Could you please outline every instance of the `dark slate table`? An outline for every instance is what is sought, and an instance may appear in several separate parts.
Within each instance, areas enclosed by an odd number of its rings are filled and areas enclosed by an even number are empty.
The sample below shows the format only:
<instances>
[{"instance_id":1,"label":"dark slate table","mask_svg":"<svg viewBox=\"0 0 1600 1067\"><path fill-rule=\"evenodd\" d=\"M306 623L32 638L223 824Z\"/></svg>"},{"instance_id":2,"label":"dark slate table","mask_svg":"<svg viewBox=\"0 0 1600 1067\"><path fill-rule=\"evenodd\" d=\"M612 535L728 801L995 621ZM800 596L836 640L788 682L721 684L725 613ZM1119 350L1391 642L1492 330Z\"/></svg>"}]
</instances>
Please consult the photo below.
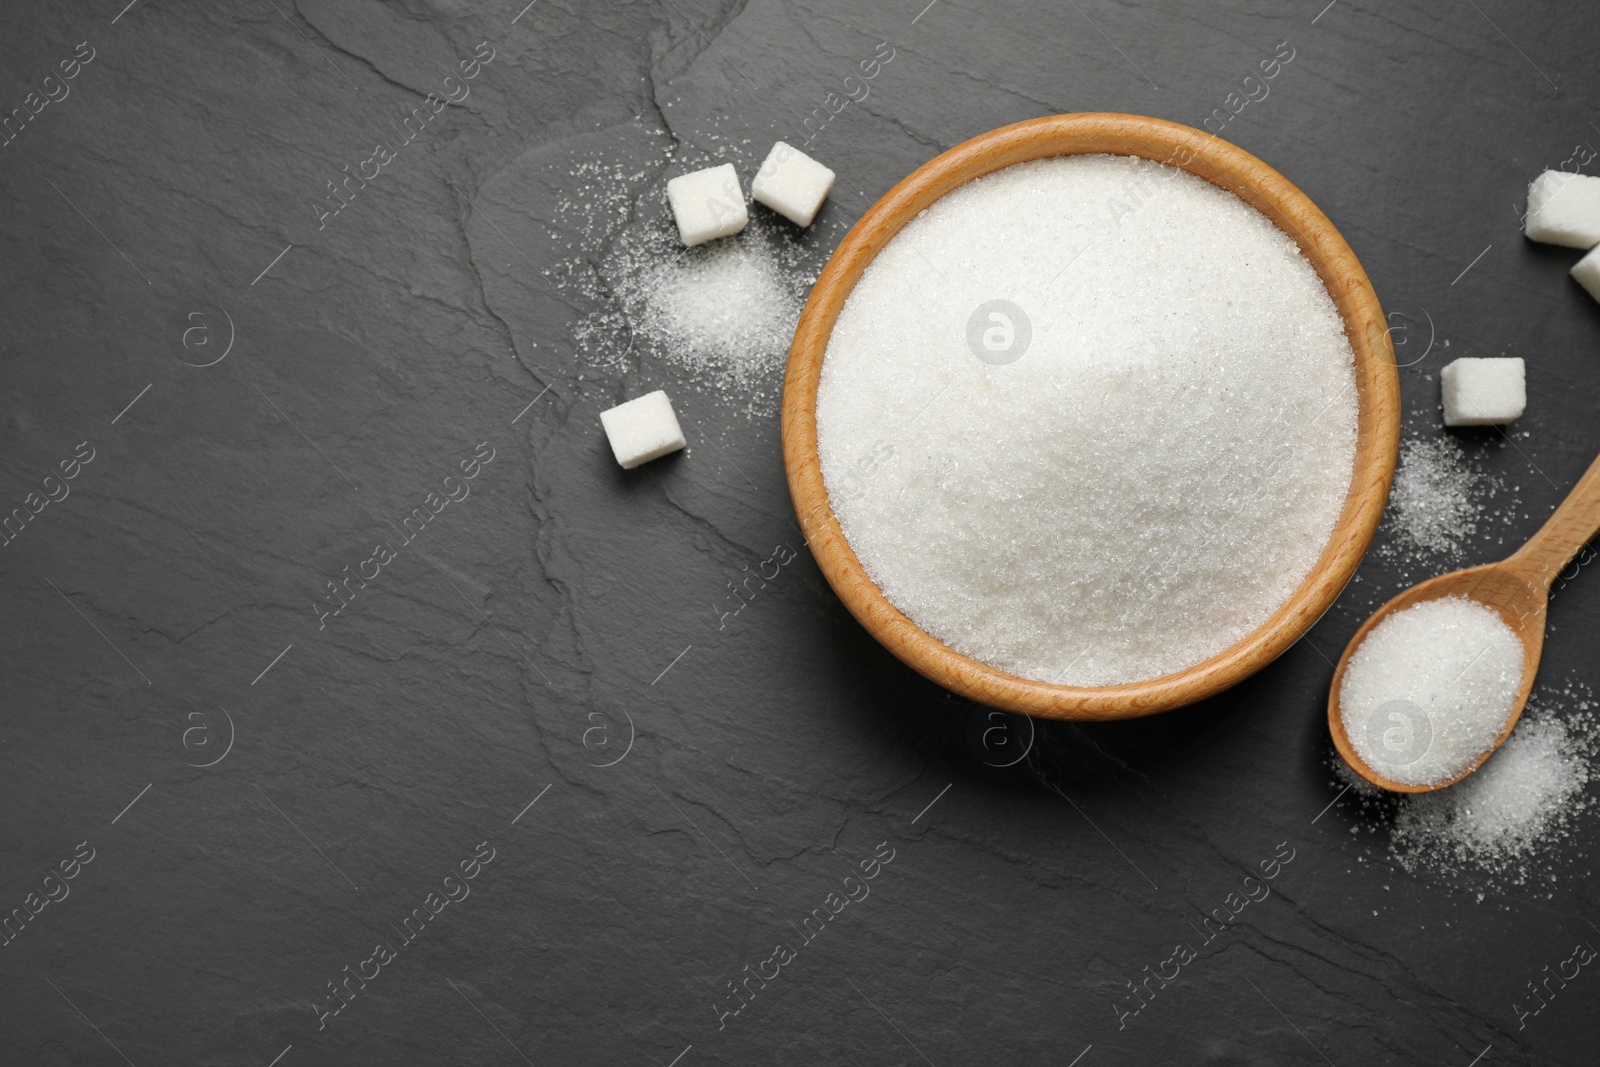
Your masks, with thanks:
<instances>
[{"instance_id":1,"label":"dark slate table","mask_svg":"<svg viewBox=\"0 0 1600 1067\"><path fill-rule=\"evenodd\" d=\"M4 106L3 508L26 508L4 547L1 892L14 917L0 956L0 1059L7 1064L713 1064L1592 1064L1599 980L1587 971L1519 1029L1526 984L1594 934L1593 815L1539 857L1533 885L1395 868L1382 811L1363 813L1330 774L1324 708L1332 658L1403 576L1403 558L1374 558L1308 638L1252 680L1201 706L1117 726L1044 725L1011 767L980 743L985 713L923 681L876 646L840 607L793 531L775 421L663 360L580 351L571 324L598 310L560 272L606 252L561 240L555 206L596 195L577 165L604 158L629 177L615 231L660 224L665 178L718 156L752 169L885 41L895 57L812 143L842 180L797 253L816 270L863 207L932 154L992 127L1045 113L1116 109L1201 124L1285 41L1295 58L1222 132L1298 182L1344 230L1386 302L1433 324L1403 375L1408 433L1437 434L1437 369L1456 354L1525 356L1531 404L1509 447L1465 437L1521 500L1515 515L1478 533L1455 565L1495 558L1532 531L1597 450L1600 310L1564 275L1577 253L1525 243L1517 216L1529 178L1600 142L1588 93L1600 13L1583 5L1282 3L773 3L406 0L110 0L23 3L0 13ZM660 386L680 402L691 451L636 473L617 470L597 425L602 408ZM1553 602L1547 685L1592 679L1600 599L1586 573ZM739 616L718 627L727 585L786 543L800 553ZM1196 928L1264 863L1277 875L1226 931L1203 943ZM1125 997L1183 941L1199 951L1136 1017ZM440 110L387 162L373 154L432 93ZM334 617L328 582L378 574Z\"/></svg>"}]
</instances>

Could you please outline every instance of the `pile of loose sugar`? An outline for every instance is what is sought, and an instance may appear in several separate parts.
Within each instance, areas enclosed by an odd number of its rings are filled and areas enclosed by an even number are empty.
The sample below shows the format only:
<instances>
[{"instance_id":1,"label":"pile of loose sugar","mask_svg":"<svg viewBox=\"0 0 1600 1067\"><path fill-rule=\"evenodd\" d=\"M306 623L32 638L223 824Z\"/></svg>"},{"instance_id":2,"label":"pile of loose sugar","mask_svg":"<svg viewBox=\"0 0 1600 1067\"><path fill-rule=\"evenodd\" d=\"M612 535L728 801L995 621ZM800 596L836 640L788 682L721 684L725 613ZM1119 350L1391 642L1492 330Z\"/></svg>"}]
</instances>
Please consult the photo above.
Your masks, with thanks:
<instances>
[{"instance_id":1,"label":"pile of loose sugar","mask_svg":"<svg viewBox=\"0 0 1600 1067\"><path fill-rule=\"evenodd\" d=\"M1465 442L1455 435L1434 429L1409 435L1401 441L1398 467L1374 553L1381 559L1397 564L1397 584L1404 588L1418 577L1465 564L1474 545L1506 545L1506 535L1529 517L1519 511L1521 501L1514 485L1489 470L1489 451L1509 448L1508 439Z\"/></svg>"},{"instance_id":2,"label":"pile of loose sugar","mask_svg":"<svg viewBox=\"0 0 1600 1067\"><path fill-rule=\"evenodd\" d=\"M1399 463L1389 502L1400 534L1418 548L1438 554L1460 554L1477 530L1482 511L1478 491L1485 475L1469 467L1462 444L1451 436L1409 438L1401 443Z\"/></svg>"},{"instance_id":3,"label":"pile of loose sugar","mask_svg":"<svg viewBox=\"0 0 1600 1067\"><path fill-rule=\"evenodd\" d=\"M804 297L793 280L785 277L777 261L756 234L742 235L686 252L656 270L645 270L636 280L639 306L635 323L635 334L658 340L662 351L669 359L679 355L692 363L710 363L724 372L732 383L747 388L760 383L763 372L782 367Z\"/></svg>"},{"instance_id":4,"label":"pile of loose sugar","mask_svg":"<svg viewBox=\"0 0 1600 1067\"><path fill-rule=\"evenodd\" d=\"M588 363L609 367L624 358L665 361L692 373L694 381L740 402L753 413L775 412L786 356L804 299L814 276L803 268L795 238L764 217L754 216L743 233L691 248L683 247L668 215L644 227L624 230L598 265L595 295L607 297L601 307L574 324L574 338Z\"/></svg>"},{"instance_id":5,"label":"pile of loose sugar","mask_svg":"<svg viewBox=\"0 0 1600 1067\"><path fill-rule=\"evenodd\" d=\"M1347 664L1339 692L1339 710L1347 736L1361 760L1388 779L1410 785L1438 784L1454 777L1484 754L1503 729L1520 690L1524 659L1522 642L1494 609L1465 598L1447 597L1419 603L1387 617L1365 637Z\"/></svg>"},{"instance_id":6,"label":"pile of loose sugar","mask_svg":"<svg viewBox=\"0 0 1600 1067\"><path fill-rule=\"evenodd\" d=\"M1589 780L1588 762L1578 753L1565 724L1559 719L1530 718L1520 721L1509 739L1481 768L1454 786L1409 798L1397 814L1392 840L1397 854L1416 863L1428 857L1441 866L1470 864L1504 874L1511 863L1557 831L1575 810Z\"/></svg>"},{"instance_id":7,"label":"pile of loose sugar","mask_svg":"<svg viewBox=\"0 0 1600 1067\"><path fill-rule=\"evenodd\" d=\"M1350 483L1356 428L1353 355L1328 292L1292 240L1235 195L1175 168L1126 156L1065 156L1010 166L951 191L886 244L857 284L832 331L816 404L820 459L835 511L854 551L887 598L930 634L967 655L1024 677L1093 687L1148 679L1184 669L1228 648L1266 620L1304 581L1327 541Z\"/></svg>"},{"instance_id":8,"label":"pile of loose sugar","mask_svg":"<svg viewBox=\"0 0 1600 1067\"><path fill-rule=\"evenodd\" d=\"M787 351L806 295L817 274L811 261L821 256L794 228L764 208L754 209L743 233L686 250L680 241L665 199L663 170L644 171L597 159L576 164L571 172L580 193L557 203L552 235L574 253L555 274L556 286L578 306L571 333L580 359L594 367L640 366L658 360L687 372L679 386L715 394L755 416L776 412ZM739 146L715 139L718 150L743 159ZM694 170L664 147L662 162Z\"/></svg>"},{"instance_id":9,"label":"pile of loose sugar","mask_svg":"<svg viewBox=\"0 0 1600 1067\"><path fill-rule=\"evenodd\" d=\"M1559 689L1540 685L1508 740L1482 767L1455 785L1420 794L1396 794L1378 790L1334 754L1331 764L1339 797L1349 794L1361 816L1350 828L1351 833L1376 833L1388 827L1388 860L1409 873L1440 878L1475 893L1481 902L1490 890L1516 888L1517 900L1524 899L1529 886L1545 886L1545 896L1553 896L1563 866L1569 869L1583 857L1573 846L1583 817L1594 808L1592 760L1600 753L1600 727L1591 690L1581 683L1569 683Z\"/></svg>"}]
</instances>

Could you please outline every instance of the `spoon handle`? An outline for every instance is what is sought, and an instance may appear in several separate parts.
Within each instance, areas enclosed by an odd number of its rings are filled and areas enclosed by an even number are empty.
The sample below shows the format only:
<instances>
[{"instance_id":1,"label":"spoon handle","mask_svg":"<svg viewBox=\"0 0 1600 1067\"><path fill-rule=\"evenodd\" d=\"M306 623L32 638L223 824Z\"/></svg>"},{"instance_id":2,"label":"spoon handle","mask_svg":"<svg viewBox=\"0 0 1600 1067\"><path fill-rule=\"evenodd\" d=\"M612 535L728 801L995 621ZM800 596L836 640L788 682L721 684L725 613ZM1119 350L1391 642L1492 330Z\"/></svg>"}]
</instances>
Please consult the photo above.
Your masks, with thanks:
<instances>
[{"instance_id":1,"label":"spoon handle","mask_svg":"<svg viewBox=\"0 0 1600 1067\"><path fill-rule=\"evenodd\" d=\"M1508 559L1507 563L1515 567L1544 587L1548 587L1567 564L1600 530L1600 458L1596 458L1569 494L1530 540Z\"/></svg>"}]
</instances>

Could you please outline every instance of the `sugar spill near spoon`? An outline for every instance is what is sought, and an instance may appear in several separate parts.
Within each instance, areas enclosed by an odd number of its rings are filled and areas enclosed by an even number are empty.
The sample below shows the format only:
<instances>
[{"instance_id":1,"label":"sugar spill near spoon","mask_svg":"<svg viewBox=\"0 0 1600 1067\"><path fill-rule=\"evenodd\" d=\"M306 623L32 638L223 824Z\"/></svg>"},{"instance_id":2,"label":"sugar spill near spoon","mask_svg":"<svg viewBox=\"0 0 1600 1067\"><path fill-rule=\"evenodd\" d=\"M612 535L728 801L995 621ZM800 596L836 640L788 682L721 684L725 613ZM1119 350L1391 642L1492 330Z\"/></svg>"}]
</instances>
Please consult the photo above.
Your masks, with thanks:
<instances>
[{"instance_id":1,"label":"sugar spill near spoon","mask_svg":"<svg viewBox=\"0 0 1600 1067\"><path fill-rule=\"evenodd\" d=\"M1538 668L1543 644L1550 585L1577 553L1600 529L1600 461L1598 457L1538 532L1516 552L1501 562L1460 570L1430 579L1399 594L1374 613L1354 635L1335 670L1328 701L1329 728L1336 748L1343 759L1366 780L1388 791L1412 793L1428 792L1458 782L1479 767L1506 741L1526 705ZM1359 754L1348 733L1340 705L1341 692L1352 657L1378 626L1408 608L1449 597L1462 598L1493 610L1521 641L1523 660L1521 682L1501 731L1491 744L1454 776L1437 782L1411 783L1398 781L1375 768Z\"/></svg>"}]
</instances>

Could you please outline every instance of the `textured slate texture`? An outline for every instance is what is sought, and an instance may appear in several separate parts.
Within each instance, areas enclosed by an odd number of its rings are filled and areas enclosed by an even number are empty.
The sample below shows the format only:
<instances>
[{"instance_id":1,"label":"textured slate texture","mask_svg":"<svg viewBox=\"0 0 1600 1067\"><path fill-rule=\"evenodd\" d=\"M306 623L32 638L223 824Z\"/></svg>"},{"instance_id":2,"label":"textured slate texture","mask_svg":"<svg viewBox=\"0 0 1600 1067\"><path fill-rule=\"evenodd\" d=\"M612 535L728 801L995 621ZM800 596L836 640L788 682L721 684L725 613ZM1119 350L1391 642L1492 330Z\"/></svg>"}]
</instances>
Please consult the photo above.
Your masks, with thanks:
<instances>
[{"instance_id":1,"label":"textured slate texture","mask_svg":"<svg viewBox=\"0 0 1600 1067\"><path fill-rule=\"evenodd\" d=\"M1435 432L1438 367L1455 354L1525 356L1531 404L1512 447L1468 436L1522 500L1517 520L1479 533L1462 563L1493 558L1532 531L1597 450L1600 312L1564 274L1576 254L1524 243L1516 213L1532 174L1599 140L1589 93L1600 14L1582 5L1474 3L885 2L259 0L24 3L0 11L3 107L68 87L0 151L4 214L0 485L9 511L86 441L78 476L1 550L0 907L20 907L75 850L94 856L0 953L0 1059L9 1064L971 1064L1591 1064L1599 980L1586 973L1521 1030L1512 1007L1528 979L1594 934L1593 818L1543 860L1553 881L1512 888L1393 870L1378 830L1331 783L1324 711L1332 658L1403 575L1376 557L1308 638L1259 676L1205 705L1122 726L1041 725L1027 761L997 770L975 757L972 707L921 680L875 646L839 606L792 529L775 422L660 360L580 356L570 324L596 309L551 281L574 252L552 237L552 204L583 195L573 167L606 157L633 177L626 228L660 224L666 178L730 150L744 177L883 40L896 57L812 146L842 178L796 254L817 269L860 210L932 154L998 125L1050 112L1115 109L1199 124L1284 40L1296 58L1224 133L1298 182L1345 231L1388 306L1426 310L1435 347L1403 376L1408 426ZM1122 1029L1113 1003L1258 865L1293 850L1271 890ZM678 397L691 450L636 472L618 471L598 430L598 410L658 386ZM494 53L453 103L331 218L327 185L364 162L482 41ZM1554 601L1545 678L1592 678L1600 600L1587 573ZM787 542L800 557L720 630L725 585ZM894 856L813 942L796 929L879 845ZM320 629L315 602L382 542L400 548L350 606ZM461 862L494 855L409 945L397 928ZM494 457L403 547L398 523L474 456ZM795 955L736 1017L730 988L782 944ZM336 1017L329 982L379 967ZM75 78L44 84L86 42Z\"/></svg>"}]
</instances>

